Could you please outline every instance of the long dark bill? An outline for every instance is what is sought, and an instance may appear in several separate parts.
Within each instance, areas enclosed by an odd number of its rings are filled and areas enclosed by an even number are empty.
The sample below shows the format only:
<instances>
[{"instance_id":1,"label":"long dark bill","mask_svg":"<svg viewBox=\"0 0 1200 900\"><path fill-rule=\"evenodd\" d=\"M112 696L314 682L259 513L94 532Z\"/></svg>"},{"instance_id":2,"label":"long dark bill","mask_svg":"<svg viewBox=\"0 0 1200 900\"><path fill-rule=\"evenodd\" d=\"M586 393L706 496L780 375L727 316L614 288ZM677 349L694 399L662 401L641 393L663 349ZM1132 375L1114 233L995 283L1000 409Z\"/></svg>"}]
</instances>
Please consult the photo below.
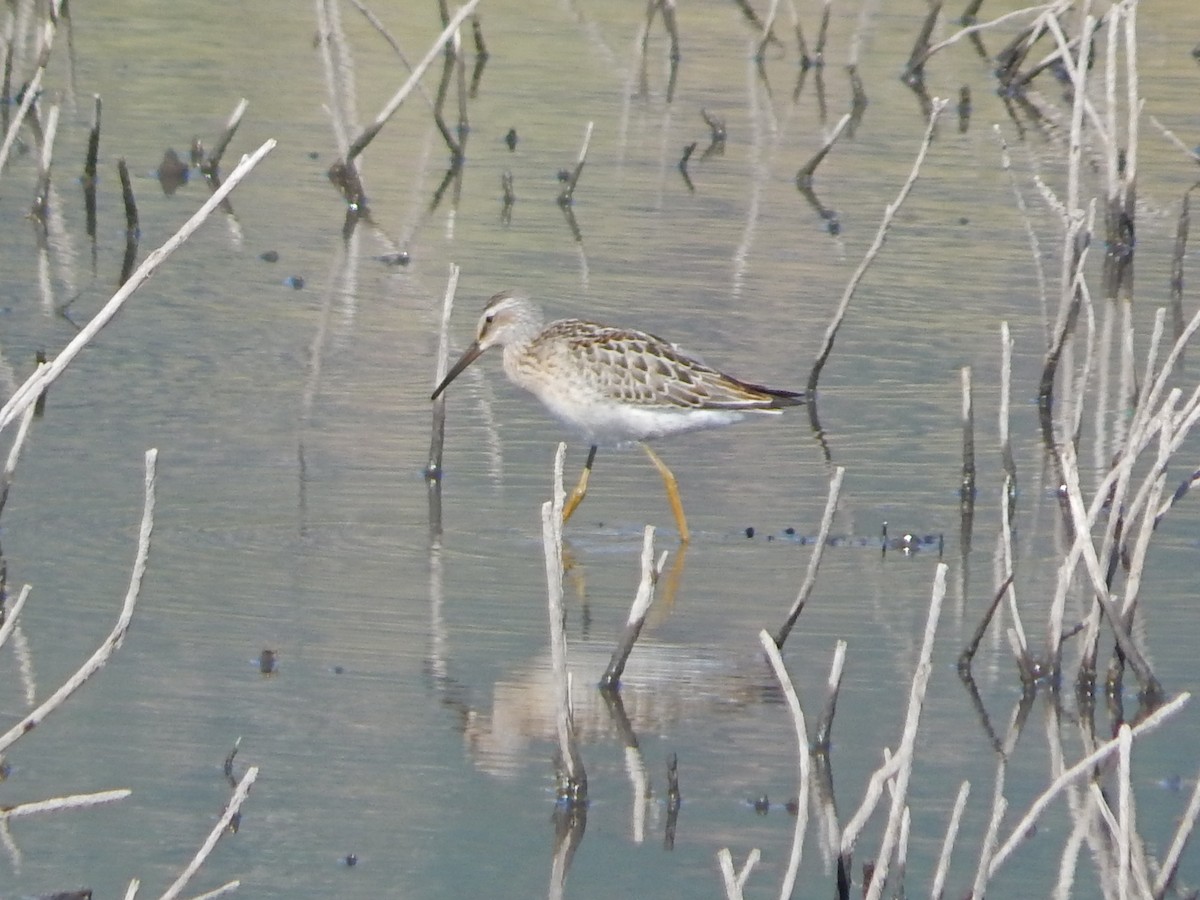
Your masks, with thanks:
<instances>
[{"instance_id":1,"label":"long dark bill","mask_svg":"<svg viewBox=\"0 0 1200 900\"><path fill-rule=\"evenodd\" d=\"M477 342L473 342L453 366L432 394L431 400L436 400L451 382L477 358L481 355L483 351Z\"/></svg>"}]
</instances>

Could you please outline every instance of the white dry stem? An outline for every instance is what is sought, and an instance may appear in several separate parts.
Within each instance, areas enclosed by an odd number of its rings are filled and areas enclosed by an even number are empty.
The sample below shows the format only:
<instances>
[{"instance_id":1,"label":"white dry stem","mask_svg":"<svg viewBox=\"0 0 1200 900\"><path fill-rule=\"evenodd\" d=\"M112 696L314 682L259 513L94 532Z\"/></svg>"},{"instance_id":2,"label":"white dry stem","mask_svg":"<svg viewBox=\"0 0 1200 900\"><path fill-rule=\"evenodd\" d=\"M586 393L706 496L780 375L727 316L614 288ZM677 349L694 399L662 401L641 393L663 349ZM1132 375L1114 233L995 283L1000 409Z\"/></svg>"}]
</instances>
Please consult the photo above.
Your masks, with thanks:
<instances>
[{"instance_id":1,"label":"white dry stem","mask_svg":"<svg viewBox=\"0 0 1200 900\"><path fill-rule=\"evenodd\" d=\"M1105 576L1088 530L1089 524L1083 505L1078 476L1078 466L1073 445L1068 443L1061 448L1067 495L1073 526L1082 538L1082 553L1086 571L1091 580L1095 599L1103 609L1117 643L1142 684L1146 687L1154 681L1153 673L1125 627L1107 586Z\"/></svg>"},{"instance_id":2,"label":"white dry stem","mask_svg":"<svg viewBox=\"0 0 1200 900\"><path fill-rule=\"evenodd\" d=\"M1117 752L1120 738L1114 738L1104 744L1063 773L1035 800L1026 814L1013 829L1010 836L996 852L990 863L987 872L989 880L1028 834L1040 816L1055 798L1067 787L1092 773L1095 766ZM1190 701L1191 695L1185 692L1161 707L1132 729L1131 737L1136 738L1152 732L1181 709Z\"/></svg>"},{"instance_id":3,"label":"white dry stem","mask_svg":"<svg viewBox=\"0 0 1200 900\"><path fill-rule=\"evenodd\" d=\"M970 781L964 781L960 787L952 812L940 853L931 890L931 900L941 900L948 871L952 852L965 806L970 792Z\"/></svg>"},{"instance_id":4,"label":"white dry stem","mask_svg":"<svg viewBox=\"0 0 1200 900\"><path fill-rule=\"evenodd\" d=\"M17 464L31 425L32 420L36 412L36 403L29 405L24 412L18 427L18 431L10 450L3 473L3 483L5 487L11 485ZM39 369L46 364L39 363Z\"/></svg>"},{"instance_id":5,"label":"white dry stem","mask_svg":"<svg viewBox=\"0 0 1200 900\"><path fill-rule=\"evenodd\" d=\"M41 92L41 83L48 64L61 11L62 0L51 0L40 41L38 66L35 73L25 86L23 98L15 116L11 120L8 129L0 146L0 174L4 170L17 134L29 110Z\"/></svg>"},{"instance_id":6,"label":"white dry stem","mask_svg":"<svg viewBox=\"0 0 1200 900\"><path fill-rule=\"evenodd\" d=\"M24 585L17 598L9 609L5 611L4 622L0 626L0 647L4 646L17 624L18 617L26 601L31 590L31 585Z\"/></svg>"},{"instance_id":7,"label":"white dry stem","mask_svg":"<svg viewBox=\"0 0 1200 900\"><path fill-rule=\"evenodd\" d=\"M150 449L145 456L145 498L137 551L127 593L117 622L107 638L93 654L54 694L25 716L0 737L0 753L4 752L23 735L31 730L105 665L111 656L120 646L130 625L147 564L154 518L157 449Z\"/></svg>"},{"instance_id":8,"label":"white dry stem","mask_svg":"<svg viewBox=\"0 0 1200 900\"><path fill-rule=\"evenodd\" d=\"M55 381L84 347L113 319L132 294L143 285L171 254L192 235L214 210L218 208L232 191L276 145L276 141L270 138L252 156L244 157L224 182L201 207L172 237L149 255L138 268L92 319L63 349L55 358L37 369L8 400L0 410L0 432L9 425Z\"/></svg>"},{"instance_id":9,"label":"white dry stem","mask_svg":"<svg viewBox=\"0 0 1200 900\"><path fill-rule=\"evenodd\" d=\"M808 801L810 761L808 737L804 715L797 693L785 666L778 648L770 634L765 629L759 632L760 641L782 690L793 722L798 746L798 776L797 820L793 834L793 841L787 870L784 876L780 893L781 900L786 900L792 896L801 860L804 839L807 828L809 806Z\"/></svg>"},{"instance_id":10,"label":"white dry stem","mask_svg":"<svg viewBox=\"0 0 1200 900\"><path fill-rule=\"evenodd\" d=\"M910 173L894 200L886 207L879 227L869 248L847 284L833 317L826 329L818 356L818 363L813 372L818 371L817 366L823 366L825 360L832 351L832 347L851 300L865 274L885 243L892 221L916 182L932 141L937 121L949 101L943 98L934 98L925 132Z\"/></svg>"},{"instance_id":11,"label":"white dry stem","mask_svg":"<svg viewBox=\"0 0 1200 900\"><path fill-rule=\"evenodd\" d=\"M1188 805L1168 851L1162 863L1161 869L1154 884L1154 898L1162 898L1174 875L1183 851L1200 814L1200 772L1198 774Z\"/></svg>"},{"instance_id":12,"label":"white dry stem","mask_svg":"<svg viewBox=\"0 0 1200 900\"><path fill-rule=\"evenodd\" d=\"M886 882L893 849L896 845L903 814L907 804L907 790L911 772L918 728L928 683L932 670L932 656L934 640L946 589L947 564L939 563L936 570L922 646L910 690L908 711L896 758L899 762L892 798L892 804L886 829L876 859L876 866L865 894L866 900L879 900Z\"/></svg>"},{"instance_id":13,"label":"white dry stem","mask_svg":"<svg viewBox=\"0 0 1200 900\"><path fill-rule=\"evenodd\" d=\"M740 872L735 872L731 854L728 848L722 848L717 854L719 864L722 874L727 900L743 900L743 888L752 870L760 858L761 854L759 848L753 848L748 855L745 864Z\"/></svg>"},{"instance_id":14,"label":"white dry stem","mask_svg":"<svg viewBox=\"0 0 1200 900\"><path fill-rule=\"evenodd\" d=\"M236 892L240 887L240 880L233 880L211 891L196 895L188 900L210 900Z\"/></svg>"},{"instance_id":15,"label":"white dry stem","mask_svg":"<svg viewBox=\"0 0 1200 900\"><path fill-rule=\"evenodd\" d=\"M36 814L88 807L123 799L131 795L132 791L128 789L116 789L92 793L71 795L24 803L0 809L0 820L4 820Z\"/></svg>"},{"instance_id":16,"label":"white dry stem","mask_svg":"<svg viewBox=\"0 0 1200 900\"><path fill-rule=\"evenodd\" d=\"M258 775L259 767L251 766L236 787L232 796L223 813L189 864L171 886L161 895L160 900L174 900L203 864L238 813Z\"/></svg>"},{"instance_id":17,"label":"white dry stem","mask_svg":"<svg viewBox=\"0 0 1200 900\"><path fill-rule=\"evenodd\" d=\"M627 625L631 626L644 622L655 596L655 586L667 556L665 550L657 565L655 564L653 540L655 529L653 525L645 525L641 561L641 574L636 594L627 619Z\"/></svg>"},{"instance_id":18,"label":"white dry stem","mask_svg":"<svg viewBox=\"0 0 1200 900\"><path fill-rule=\"evenodd\" d=\"M556 726L561 763L568 781L574 785L581 779L574 739L565 630L562 573L562 509L565 497L562 479L566 445L560 442L555 456L553 488L553 499L542 505L543 540L547 580L551 654L554 689Z\"/></svg>"},{"instance_id":19,"label":"white dry stem","mask_svg":"<svg viewBox=\"0 0 1200 900\"><path fill-rule=\"evenodd\" d=\"M798 616L815 586L817 573L837 509L837 504L846 468L838 465L830 481L825 508L803 582L786 620L787 624L778 634L778 638L786 638L794 621ZM782 644L783 640L777 640L777 644Z\"/></svg>"},{"instance_id":20,"label":"white dry stem","mask_svg":"<svg viewBox=\"0 0 1200 900\"><path fill-rule=\"evenodd\" d=\"M371 123L351 142L342 161L349 164L360 154L370 140L394 114L419 82L425 72L465 20L475 9L480 0L470 0L457 11L448 24L423 57L413 69L409 77L399 90L393 95Z\"/></svg>"}]
</instances>

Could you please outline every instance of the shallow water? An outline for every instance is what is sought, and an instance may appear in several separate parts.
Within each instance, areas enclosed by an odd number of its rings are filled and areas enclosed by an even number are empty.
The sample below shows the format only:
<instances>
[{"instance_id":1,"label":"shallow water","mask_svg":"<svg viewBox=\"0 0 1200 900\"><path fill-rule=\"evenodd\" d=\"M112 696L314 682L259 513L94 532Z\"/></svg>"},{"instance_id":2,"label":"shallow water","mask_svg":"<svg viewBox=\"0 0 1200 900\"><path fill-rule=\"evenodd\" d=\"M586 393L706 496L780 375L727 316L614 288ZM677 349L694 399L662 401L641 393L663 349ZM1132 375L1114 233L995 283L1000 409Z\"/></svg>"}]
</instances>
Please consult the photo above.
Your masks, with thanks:
<instances>
[{"instance_id":1,"label":"shallow water","mask_svg":"<svg viewBox=\"0 0 1200 900\"><path fill-rule=\"evenodd\" d=\"M485 357L450 388L440 541L431 541L425 481L436 334L449 263L463 269L451 328L456 350L467 343L483 300L502 287L526 288L555 315L581 315L655 331L745 378L801 389L832 310L910 168L925 124L915 97L899 81L924 4L833 6L822 121L811 75L795 103L795 50L768 54L769 95L750 60L753 39L734 3L682 5L683 58L673 103L665 103L666 42L655 26L646 96L636 96L639 8L602 4L485 2L480 11L491 56L473 104L462 187L430 209L447 157L422 100L413 96L367 151L364 173L374 224L341 241L344 205L323 174L335 157L312 10L276 0L189 9L109 0L75 7L70 45L57 45L49 79L64 100L54 169L62 236L50 254L53 300L42 296L28 211L34 163L18 155L0 179L0 357L18 383L41 346L54 354L76 331L53 307L73 296L69 319L83 323L113 292L125 243L115 159L130 162L146 256L208 196L198 177L168 198L153 175L165 148L212 140L241 96L251 105L229 152L235 156L274 136L280 145L232 197L237 219L215 217L171 259L49 393L0 522L10 585L34 585L21 621L40 698L48 695L107 635L125 592L140 517L143 451L160 448L155 541L142 597L126 644L93 683L11 751L0 803L126 786L134 795L109 807L15 820L0 868L0 895L29 895L82 886L116 896L135 875L160 893L198 847L229 795L221 761L241 736L236 768L262 767L236 838L222 840L191 894L239 877L246 897L535 896L552 889L554 739L547 704L545 581L539 518L560 430ZM1013 447L1020 476L1018 598L1038 642L1063 536L1043 467L1035 395L1056 289L1059 226L1030 180L1035 170L1061 190L1060 146L1035 135L1023 143L993 93L989 66L964 44L930 65L929 92L949 96L971 84L975 111L964 134L948 109L919 181L858 293L821 382L820 413L832 462L847 468L833 546L784 655L812 724L837 639L850 644L831 752L840 815L849 817L885 747L897 746L933 581L936 552L879 553L878 532L943 535L950 576L911 788L910 893L924 893L959 782L973 783L948 890L968 890L988 815L997 755L953 667L993 591L1002 473L996 444L1001 321L1014 334ZM664 442L660 452L678 475L693 534L670 608L655 609L625 678L624 705L641 754L632 753L595 690L636 586L643 525L677 558L674 528L657 475L638 451L601 452L587 501L569 526L568 635L592 804L565 886L569 896L716 896L721 890L715 852L763 849L746 894L773 896L786 865L794 820L781 805L796 794L796 741L756 636L777 627L800 585L812 549L785 532L816 534L831 472L802 410L776 419ZM1142 639L1169 694L1200 688L1191 637L1200 515L1186 500L1155 535ZM1139 163L1137 347L1143 352L1156 305L1165 302L1179 196L1195 180L1194 165L1144 121ZM1139 20L1142 89L1149 112L1186 138L1200 69L1190 55L1200 18L1189 2L1148 5ZM1151 852L1161 856L1194 783L1200 714L1192 708L1135 749L1138 824ZM1082 755L1069 690L1058 723L1040 697L1007 769L1008 828L1050 778L1047 728L1060 732L1071 761ZM816 189L841 222L836 237L796 192L792 178L851 99L843 70L856 32L868 112L818 170ZM1071 824L1058 806L994 884L993 896L1046 895ZM388 46L347 6L360 121L371 118L405 77ZM1001 736L1021 692L1005 638L993 627L974 666L983 702ZM974 369L979 492L969 553L960 534L960 367ZM77 182L95 92L104 97L99 228L90 246ZM433 6L378 5L412 60L437 36ZM1053 299L1041 300L1025 227L990 126L996 121L1009 142ZM579 242L554 201L589 120L596 128L573 208ZM833 894L832 867L810 828L797 897ZM666 756L677 753L683 802L671 851L664 848ZM0 710L10 722L25 711L17 658L2 650ZM700 108L723 115L729 135L724 153L700 159L709 135ZM516 191L511 224L502 225L500 175L510 170ZM1097 875L1082 853L1077 896L1095 895ZM881 816L859 845L855 867L876 853ZM675 163L694 140L690 193ZM262 649L278 652L275 674L259 673ZM403 268L377 258L401 247L412 255ZM1200 881L1193 850L1182 877ZM569 447L569 478L586 450ZM811 42L817 14L800 10Z\"/></svg>"}]
</instances>

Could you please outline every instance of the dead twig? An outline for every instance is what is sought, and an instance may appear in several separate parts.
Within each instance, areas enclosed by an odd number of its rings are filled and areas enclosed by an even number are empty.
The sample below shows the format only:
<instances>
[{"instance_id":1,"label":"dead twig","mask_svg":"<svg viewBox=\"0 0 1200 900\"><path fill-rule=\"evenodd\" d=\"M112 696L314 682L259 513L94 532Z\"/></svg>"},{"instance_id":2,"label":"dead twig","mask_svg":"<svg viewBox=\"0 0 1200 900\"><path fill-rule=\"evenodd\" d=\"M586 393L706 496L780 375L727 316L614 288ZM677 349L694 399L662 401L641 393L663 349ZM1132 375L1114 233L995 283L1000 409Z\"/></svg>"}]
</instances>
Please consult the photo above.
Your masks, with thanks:
<instances>
[{"instance_id":1,"label":"dead twig","mask_svg":"<svg viewBox=\"0 0 1200 900\"><path fill-rule=\"evenodd\" d=\"M160 900L173 900L178 897L191 879L207 859L221 837L230 827L247 797L250 789L257 777L259 770L257 766L251 766L237 786L222 815L188 865L167 890L161 895Z\"/></svg>"},{"instance_id":2,"label":"dead twig","mask_svg":"<svg viewBox=\"0 0 1200 900\"><path fill-rule=\"evenodd\" d=\"M22 718L0 737L0 754L5 751L24 735L31 731L105 665L111 656L120 646L130 625L147 565L154 519L157 449L150 449L145 456L145 498L137 551L125 600L115 625L109 635L91 657L46 700Z\"/></svg>"},{"instance_id":3,"label":"dead twig","mask_svg":"<svg viewBox=\"0 0 1200 900\"><path fill-rule=\"evenodd\" d=\"M201 171L207 178L211 179L217 176L221 160L227 148L239 127L249 102L243 97L228 120L214 147L201 167Z\"/></svg>"},{"instance_id":4,"label":"dead twig","mask_svg":"<svg viewBox=\"0 0 1200 900\"><path fill-rule=\"evenodd\" d=\"M451 316L459 275L459 267L451 263L449 271L449 276L443 300L435 374L433 385L439 385L445 377L448 368L449 350L449 329ZM433 402L433 417L431 441L427 466L424 474L428 483L440 482L442 475L443 454L446 412L445 407L445 395L441 394Z\"/></svg>"},{"instance_id":5,"label":"dead twig","mask_svg":"<svg viewBox=\"0 0 1200 900\"><path fill-rule=\"evenodd\" d=\"M1008 839L999 847L991 859L986 875L989 880L1024 841L1040 816L1055 798L1069 786L1083 779L1092 777L1096 767L1118 751L1121 741L1119 737L1108 741L1065 771L1034 801L1027 812L1013 828ZM1131 737L1138 738L1155 730L1190 701L1191 695L1185 692L1158 709L1131 730Z\"/></svg>"},{"instance_id":6,"label":"dead twig","mask_svg":"<svg viewBox=\"0 0 1200 900\"><path fill-rule=\"evenodd\" d=\"M785 621L774 638L777 647L782 648L815 585L816 576L832 525L845 472L845 467L837 467L830 482L827 500L819 531L802 585Z\"/></svg>"},{"instance_id":7,"label":"dead twig","mask_svg":"<svg viewBox=\"0 0 1200 900\"><path fill-rule=\"evenodd\" d=\"M0 809L0 822L19 817L63 810L88 807L124 799L131 795L132 791L128 789L115 789L106 791L57 797L45 800L18 804Z\"/></svg>"},{"instance_id":8,"label":"dead twig","mask_svg":"<svg viewBox=\"0 0 1200 900\"><path fill-rule=\"evenodd\" d=\"M575 167L568 177L564 187L558 198L559 205L565 207L570 206L573 202L573 195L585 163L593 131L594 122L589 121L586 127L582 144Z\"/></svg>"},{"instance_id":9,"label":"dead twig","mask_svg":"<svg viewBox=\"0 0 1200 900\"><path fill-rule=\"evenodd\" d=\"M848 283L831 321L827 327L819 353L810 373L807 386L810 414L815 413L815 395L821 372L833 350L834 342L854 293L869 267L882 248L894 217L915 184L933 138L937 121L949 101L937 98L933 103L925 134L910 173L894 201L885 208L883 218L870 247Z\"/></svg>"},{"instance_id":10,"label":"dead twig","mask_svg":"<svg viewBox=\"0 0 1200 900\"><path fill-rule=\"evenodd\" d=\"M228 195L277 144L272 138L267 141L251 156L245 157L225 182L176 233L160 247L149 255L138 269L122 286L83 329L47 364L38 368L9 398L0 410L0 431L7 427L59 377L75 357L115 316L129 298L162 264L171 254L191 236Z\"/></svg>"},{"instance_id":11,"label":"dead twig","mask_svg":"<svg viewBox=\"0 0 1200 900\"><path fill-rule=\"evenodd\" d=\"M626 662L641 631L654 598L654 590L663 569L667 555L665 550L655 566L653 540L654 526L645 526L641 563L641 576L636 594L620 638L608 665L599 682L599 688L603 691L617 691Z\"/></svg>"},{"instance_id":12,"label":"dead twig","mask_svg":"<svg viewBox=\"0 0 1200 900\"><path fill-rule=\"evenodd\" d=\"M564 618L562 575L562 513L565 496L562 480L566 444L560 443L555 457L553 499L542 505L542 525L548 593L551 656L554 676L555 708L559 755L559 776L558 798L560 803L571 808L587 806L587 778L576 738L570 694L570 674L567 667L567 653Z\"/></svg>"},{"instance_id":13,"label":"dead twig","mask_svg":"<svg viewBox=\"0 0 1200 900\"><path fill-rule=\"evenodd\" d=\"M798 170L796 177L797 186L802 189L806 187L811 188L815 170L835 144L851 121L852 117L848 112L841 118L830 135L819 150Z\"/></svg>"}]
</instances>

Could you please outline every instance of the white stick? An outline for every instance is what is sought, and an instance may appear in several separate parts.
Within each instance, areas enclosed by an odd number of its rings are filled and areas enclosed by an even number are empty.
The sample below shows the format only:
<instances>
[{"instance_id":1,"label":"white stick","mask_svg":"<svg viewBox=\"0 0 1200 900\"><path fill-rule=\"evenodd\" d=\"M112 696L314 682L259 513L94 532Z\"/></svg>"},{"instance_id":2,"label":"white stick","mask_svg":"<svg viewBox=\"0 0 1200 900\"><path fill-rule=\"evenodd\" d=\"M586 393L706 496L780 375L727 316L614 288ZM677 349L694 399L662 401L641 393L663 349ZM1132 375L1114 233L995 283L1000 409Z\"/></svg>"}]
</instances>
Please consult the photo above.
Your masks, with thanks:
<instances>
[{"instance_id":1,"label":"white stick","mask_svg":"<svg viewBox=\"0 0 1200 900\"><path fill-rule=\"evenodd\" d=\"M146 568L153 526L157 449L150 449L145 455L145 498L137 551L129 586L122 609L116 624L106 639L87 661L57 691L0 737L0 754L6 750L22 736L38 725L48 714L59 706L105 664L122 642L130 624Z\"/></svg>"},{"instance_id":2,"label":"white stick","mask_svg":"<svg viewBox=\"0 0 1200 900\"><path fill-rule=\"evenodd\" d=\"M0 648L4 645L16 626L18 617L24 605L31 590L31 586L26 583L11 607L6 611L3 623L0 627Z\"/></svg>"},{"instance_id":3,"label":"white stick","mask_svg":"<svg viewBox=\"0 0 1200 900\"><path fill-rule=\"evenodd\" d=\"M1094 766L1118 751L1119 739L1115 738L1107 742L1059 776L1034 802L1027 813L1013 829L1009 838L996 852L989 865L988 876L990 879L1027 835L1040 815L1065 788L1083 777L1091 774ZM1161 707L1132 729L1131 736L1136 738L1154 730L1189 702L1191 695L1185 692Z\"/></svg>"},{"instance_id":4,"label":"white stick","mask_svg":"<svg viewBox=\"0 0 1200 900\"><path fill-rule=\"evenodd\" d=\"M220 838L224 834L246 798L252 785L256 779L259 771L258 767L252 766L247 771L237 786L223 814L189 864L172 885L161 895L160 900L174 900L199 869L210 854Z\"/></svg>"},{"instance_id":5,"label":"white stick","mask_svg":"<svg viewBox=\"0 0 1200 900\"><path fill-rule=\"evenodd\" d=\"M565 495L562 479L566 444L560 443L555 456L553 490L553 499L542 505L542 525L548 595L549 624L556 726L561 763L568 784L559 786L586 796L586 778L574 739L565 629L562 575L562 511Z\"/></svg>"},{"instance_id":6,"label":"white stick","mask_svg":"<svg viewBox=\"0 0 1200 900\"><path fill-rule=\"evenodd\" d=\"M20 804L0 810L0 820L42 813L87 807L124 799L132 794L130 789L117 789L86 794L71 795Z\"/></svg>"},{"instance_id":7,"label":"white stick","mask_svg":"<svg viewBox=\"0 0 1200 900\"><path fill-rule=\"evenodd\" d=\"M1164 860L1154 886L1154 897L1162 897L1167 887L1173 878L1184 848L1200 814L1200 774L1198 774L1192 794L1185 812L1181 818L1180 825Z\"/></svg>"},{"instance_id":8,"label":"white stick","mask_svg":"<svg viewBox=\"0 0 1200 900\"><path fill-rule=\"evenodd\" d=\"M866 900L879 900L888 874L892 853L898 839L904 812L907 806L907 791L919 723L932 666L933 645L946 588L947 565L939 562L936 571L922 647L910 691L908 712L902 737L896 756L902 761L897 774L888 823L877 857L870 884L865 894Z\"/></svg>"},{"instance_id":9,"label":"white stick","mask_svg":"<svg viewBox=\"0 0 1200 900\"><path fill-rule=\"evenodd\" d=\"M793 835L793 842L788 866L782 884L780 894L781 900L786 900L792 896L801 859L808 818L808 795L810 779L809 774L810 764L809 743L804 715L797 693L773 637L765 629L759 632L760 641L782 690L792 718L798 745L798 783L797 820Z\"/></svg>"},{"instance_id":10,"label":"white stick","mask_svg":"<svg viewBox=\"0 0 1200 900\"><path fill-rule=\"evenodd\" d=\"M970 781L964 781L960 787L944 839L931 891L931 900L941 900L948 871L952 851L957 835L961 819L970 791Z\"/></svg>"},{"instance_id":11,"label":"white stick","mask_svg":"<svg viewBox=\"0 0 1200 900\"><path fill-rule=\"evenodd\" d=\"M211 900L237 891L240 887L240 880L233 880L215 889L196 896L189 900Z\"/></svg>"},{"instance_id":12,"label":"white stick","mask_svg":"<svg viewBox=\"0 0 1200 900\"><path fill-rule=\"evenodd\" d=\"M0 432L9 425L29 405L58 378L75 357L116 315L131 295L142 286L166 259L198 229L212 212L219 207L228 195L277 143L272 139L267 141L251 156L245 157L203 206L163 245L151 253L139 267L93 318L66 346L54 359L37 369L0 409Z\"/></svg>"},{"instance_id":13,"label":"white stick","mask_svg":"<svg viewBox=\"0 0 1200 900\"><path fill-rule=\"evenodd\" d=\"M421 61L415 66L406 82L393 96L376 117L351 144L343 161L349 163L355 159L396 111L412 91L445 44L457 31L463 22L474 10L480 0L469 0L468 4L460 8L440 35L433 43Z\"/></svg>"}]
</instances>

